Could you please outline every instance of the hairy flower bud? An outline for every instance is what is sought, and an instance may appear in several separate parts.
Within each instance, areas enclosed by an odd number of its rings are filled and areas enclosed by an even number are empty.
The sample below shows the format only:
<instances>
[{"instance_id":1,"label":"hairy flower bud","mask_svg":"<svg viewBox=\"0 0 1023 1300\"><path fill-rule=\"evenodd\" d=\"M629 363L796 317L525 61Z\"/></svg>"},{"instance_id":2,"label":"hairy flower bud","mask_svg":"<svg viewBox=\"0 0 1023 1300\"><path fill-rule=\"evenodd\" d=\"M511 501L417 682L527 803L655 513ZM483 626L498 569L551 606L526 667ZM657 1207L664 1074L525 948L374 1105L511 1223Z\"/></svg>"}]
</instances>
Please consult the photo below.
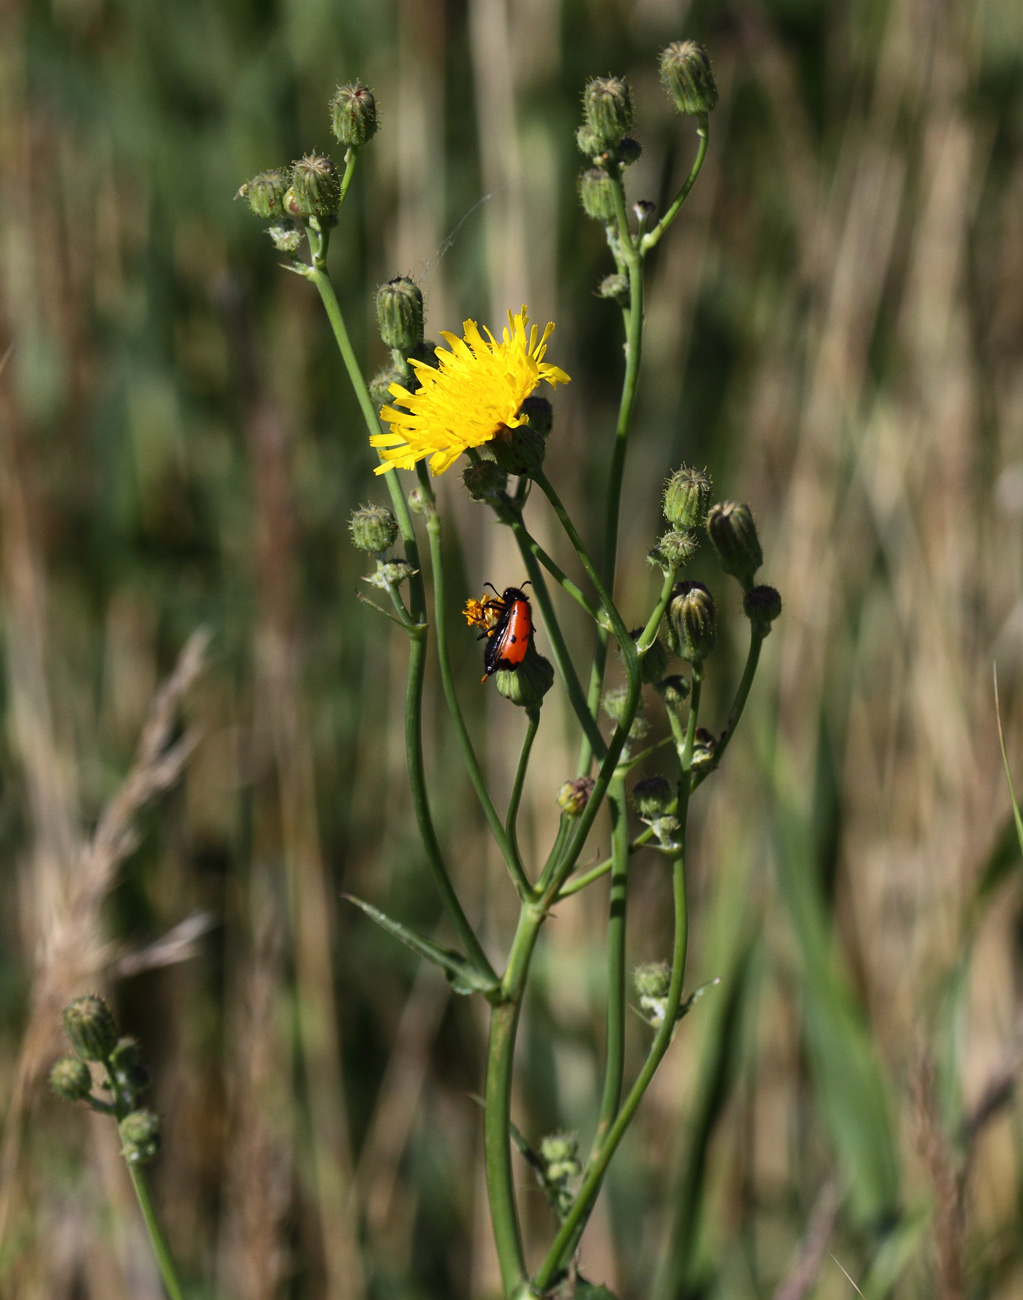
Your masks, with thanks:
<instances>
[{"instance_id":1,"label":"hairy flower bud","mask_svg":"<svg viewBox=\"0 0 1023 1300\"><path fill-rule=\"evenodd\" d=\"M711 112L718 101L718 93L711 68L710 58L705 48L697 42L688 40L672 43L662 53L660 59L660 74L662 83L677 111L686 115L702 115Z\"/></svg>"},{"instance_id":2,"label":"hairy flower bud","mask_svg":"<svg viewBox=\"0 0 1023 1300\"><path fill-rule=\"evenodd\" d=\"M635 137L627 135L621 139L615 152L617 160L621 166L629 166L637 162L642 155L642 147L640 143Z\"/></svg>"},{"instance_id":3,"label":"hairy flower bud","mask_svg":"<svg viewBox=\"0 0 1023 1300\"><path fill-rule=\"evenodd\" d=\"M495 462L509 474L528 475L541 467L545 456L546 448L544 436L527 423L513 428L505 427L496 433L490 443Z\"/></svg>"},{"instance_id":4,"label":"hairy flower bud","mask_svg":"<svg viewBox=\"0 0 1023 1300\"><path fill-rule=\"evenodd\" d=\"M251 211L258 217L265 219L280 217L284 212L284 196L290 184L288 175L283 170L271 169L257 174L239 188L236 197L245 199Z\"/></svg>"},{"instance_id":5,"label":"hairy flower bud","mask_svg":"<svg viewBox=\"0 0 1023 1300\"><path fill-rule=\"evenodd\" d=\"M92 1081L89 1069L85 1062L76 1057L66 1057L57 1061L50 1070L49 1081L51 1089L58 1098L70 1102L74 1102L85 1099L91 1092Z\"/></svg>"},{"instance_id":6,"label":"hairy flower bud","mask_svg":"<svg viewBox=\"0 0 1023 1300\"><path fill-rule=\"evenodd\" d=\"M109 1057L118 1042L117 1026L108 1004L101 998L95 995L86 995L75 999L63 1010L64 1024L67 1035L76 1053L84 1060L102 1061Z\"/></svg>"},{"instance_id":7,"label":"hairy flower bud","mask_svg":"<svg viewBox=\"0 0 1023 1300\"><path fill-rule=\"evenodd\" d=\"M636 782L632 789L631 796L632 805L637 815L644 821L652 821L671 811L676 801L676 793L669 781L661 775L655 775Z\"/></svg>"},{"instance_id":8,"label":"hairy flower bud","mask_svg":"<svg viewBox=\"0 0 1023 1300\"><path fill-rule=\"evenodd\" d=\"M147 1109L140 1109L131 1112L119 1122L119 1130L122 1142L122 1153L129 1164L141 1165L149 1163L158 1155L160 1145L159 1131L160 1119L155 1113Z\"/></svg>"},{"instance_id":9,"label":"hairy flower bud","mask_svg":"<svg viewBox=\"0 0 1023 1300\"><path fill-rule=\"evenodd\" d=\"M376 311L381 340L389 347L408 352L424 341L423 310L423 296L419 287L411 278L402 276L393 279L379 287L376 294Z\"/></svg>"},{"instance_id":10,"label":"hairy flower bud","mask_svg":"<svg viewBox=\"0 0 1023 1300\"><path fill-rule=\"evenodd\" d=\"M703 523L709 503L712 489L711 481L705 472L683 466L672 473L666 483L663 498L663 508L666 519L677 529L687 529L695 527Z\"/></svg>"},{"instance_id":11,"label":"hairy flower bud","mask_svg":"<svg viewBox=\"0 0 1023 1300\"><path fill-rule=\"evenodd\" d=\"M640 998L665 998L669 991L671 970L666 962L653 962L639 965L635 968L633 977L635 989Z\"/></svg>"},{"instance_id":12,"label":"hairy flower bud","mask_svg":"<svg viewBox=\"0 0 1023 1300\"><path fill-rule=\"evenodd\" d=\"M352 512L349 524L352 541L356 548L367 553L381 553L386 551L394 542L398 534L398 524L393 514L386 507L375 505L365 505Z\"/></svg>"},{"instance_id":13,"label":"hairy flower bud","mask_svg":"<svg viewBox=\"0 0 1023 1300\"><path fill-rule=\"evenodd\" d=\"M324 218L336 214L340 201L340 181L333 161L326 155L311 153L304 156L294 164L291 179L296 212L304 218Z\"/></svg>"},{"instance_id":14,"label":"hairy flower bud","mask_svg":"<svg viewBox=\"0 0 1023 1300\"><path fill-rule=\"evenodd\" d=\"M267 233L271 239L277 251L290 254L296 253L301 243L303 230L294 222L289 220L268 227Z\"/></svg>"},{"instance_id":15,"label":"hairy flower bud","mask_svg":"<svg viewBox=\"0 0 1023 1300\"><path fill-rule=\"evenodd\" d=\"M518 413L520 417L525 418L531 428L538 432L546 439L550 434L553 426L553 408L549 399L540 395L531 395L525 399Z\"/></svg>"},{"instance_id":16,"label":"hairy flower bud","mask_svg":"<svg viewBox=\"0 0 1023 1300\"><path fill-rule=\"evenodd\" d=\"M752 585L756 572L763 563L763 556L752 514L747 504L726 501L716 504L708 513L706 524L708 533L718 555L720 566L724 572L733 576L747 589Z\"/></svg>"},{"instance_id":17,"label":"hairy flower bud","mask_svg":"<svg viewBox=\"0 0 1023 1300\"><path fill-rule=\"evenodd\" d=\"M627 276L617 273L612 273L602 279L596 291L598 297L606 299L612 299L624 308L629 306L631 295L629 283Z\"/></svg>"},{"instance_id":18,"label":"hairy flower bud","mask_svg":"<svg viewBox=\"0 0 1023 1300\"><path fill-rule=\"evenodd\" d=\"M633 96L631 87L625 79L617 77L594 78L585 85L583 97L585 122L599 148L606 149L614 146L630 131L633 123Z\"/></svg>"},{"instance_id":19,"label":"hairy flower bud","mask_svg":"<svg viewBox=\"0 0 1023 1300\"><path fill-rule=\"evenodd\" d=\"M545 1136L540 1143L540 1155L546 1167L546 1178L552 1182L563 1182L578 1175L582 1171L578 1158L578 1136L573 1133L558 1132Z\"/></svg>"},{"instance_id":20,"label":"hairy flower bud","mask_svg":"<svg viewBox=\"0 0 1023 1300\"><path fill-rule=\"evenodd\" d=\"M595 135L588 125L584 124L576 130L575 137L577 147L584 156L592 158L605 154L606 151L602 149Z\"/></svg>"},{"instance_id":21,"label":"hairy flower bud","mask_svg":"<svg viewBox=\"0 0 1023 1300\"><path fill-rule=\"evenodd\" d=\"M694 664L700 664L713 650L716 640L716 612L712 595L701 582L685 581L676 586L669 607L669 625L674 635L673 649L682 658Z\"/></svg>"},{"instance_id":22,"label":"hairy flower bud","mask_svg":"<svg viewBox=\"0 0 1023 1300\"><path fill-rule=\"evenodd\" d=\"M402 372L395 367L385 367L378 372L369 383L369 391L371 399L378 412L391 400L390 388L393 383L408 388L406 379Z\"/></svg>"},{"instance_id":23,"label":"hairy flower bud","mask_svg":"<svg viewBox=\"0 0 1023 1300\"><path fill-rule=\"evenodd\" d=\"M680 675L672 675L664 678L657 684L656 689L667 707L678 708L687 700L691 689L688 679Z\"/></svg>"},{"instance_id":24,"label":"hairy flower bud","mask_svg":"<svg viewBox=\"0 0 1023 1300\"><path fill-rule=\"evenodd\" d=\"M405 559L393 559L391 560L378 560L375 573L363 580L372 586L385 591L398 586L417 572Z\"/></svg>"},{"instance_id":25,"label":"hairy flower bud","mask_svg":"<svg viewBox=\"0 0 1023 1300\"><path fill-rule=\"evenodd\" d=\"M540 708L544 697L553 684L555 675L553 665L530 645L522 662L515 668L498 670L495 675L495 684L499 694L514 704L531 712Z\"/></svg>"},{"instance_id":26,"label":"hairy flower bud","mask_svg":"<svg viewBox=\"0 0 1023 1300\"><path fill-rule=\"evenodd\" d=\"M468 464L463 473L463 481L472 500L479 502L493 502L507 489L508 472L501 468L494 460L482 459Z\"/></svg>"},{"instance_id":27,"label":"hairy flower bud","mask_svg":"<svg viewBox=\"0 0 1023 1300\"><path fill-rule=\"evenodd\" d=\"M586 807L595 784L594 778L589 777L578 777L563 784L558 791L557 803L568 816L577 817L581 815Z\"/></svg>"},{"instance_id":28,"label":"hairy flower bud","mask_svg":"<svg viewBox=\"0 0 1023 1300\"><path fill-rule=\"evenodd\" d=\"M624 715L627 696L627 689L623 686L605 692L602 701L602 706L608 717L617 724L621 722ZM642 739L647 733L650 725L642 715L640 706L633 720L629 733L629 740L635 740Z\"/></svg>"},{"instance_id":29,"label":"hairy flower bud","mask_svg":"<svg viewBox=\"0 0 1023 1300\"><path fill-rule=\"evenodd\" d=\"M616 208L613 181L606 171L599 168L592 168L579 173L578 190L580 201L585 212L591 218L608 225L616 220Z\"/></svg>"},{"instance_id":30,"label":"hairy flower bud","mask_svg":"<svg viewBox=\"0 0 1023 1300\"><path fill-rule=\"evenodd\" d=\"M340 143L346 147L358 147L367 143L377 131L378 121L374 96L368 88L357 81L337 88L330 102L331 130Z\"/></svg>"},{"instance_id":31,"label":"hairy flower bud","mask_svg":"<svg viewBox=\"0 0 1023 1300\"><path fill-rule=\"evenodd\" d=\"M782 610L781 597L777 590L767 585L759 585L751 588L744 597L743 606L744 612L750 621L753 631L764 638L770 633L773 622L780 614Z\"/></svg>"},{"instance_id":32,"label":"hairy flower bud","mask_svg":"<svg viewBox=\"0 0 1023 1300\"><path fill-rule=\"evenodd\" d=\"M664 570L683 568L697 551L699 544L698 537L693 530L671 530L663 534L648 555L649 562L660 567Z\"/></svg>"}]
</instances>

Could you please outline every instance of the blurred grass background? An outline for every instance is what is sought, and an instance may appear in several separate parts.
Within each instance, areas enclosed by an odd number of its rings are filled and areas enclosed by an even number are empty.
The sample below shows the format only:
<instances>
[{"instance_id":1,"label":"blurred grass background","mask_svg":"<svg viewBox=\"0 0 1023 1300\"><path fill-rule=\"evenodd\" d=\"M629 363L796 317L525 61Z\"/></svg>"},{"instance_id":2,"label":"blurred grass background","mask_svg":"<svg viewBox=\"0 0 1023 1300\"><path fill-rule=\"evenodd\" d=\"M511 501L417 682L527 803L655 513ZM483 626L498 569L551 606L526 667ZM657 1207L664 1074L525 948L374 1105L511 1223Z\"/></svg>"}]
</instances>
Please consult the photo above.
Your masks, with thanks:
<instances>
[{"instance_id":1,"label":"blurred grass background","mask_svg":"<svg viewBox=\"0 0 1023 1300\"><path fill-rule=\"evenodd\" d=\"M736 746L696 804L690 984L721 977L687 1021L618 1160L583 1247L583 1270L627 1298L780 1297L853 1295L840 1264L868 1296L1013 1298L1023 1292L1023 1112L1020 1107L1023 900L995 729L990 665L998 665L1010 758L1023 767L1023 13L1016 0L344 0L177 0L10 0L0 11L0 345L15 345L0 381L0 601L4 655L0 760L0 1290L16 1300L139 1300L160 1294L110 1124L49 1099L41 1078L59 1048L59 1006L98 985L143 1042L167 1129L154 1183L169 1235L198 1299L485 1297L498 1289L480 1168L481 1013L338 900L348 889L427 931L441 923L409 815L399 723L405 644L354 598L362 569L345 536L349 509L379 494L357 413L313 291L283 271L258 223L230 196L250 173L330 144L325 103L337 81L361 77L375 89L382 118L333 241L331 269L368 369L385 361L372 327L371 290L405 272L425 288L429 334L519 307L559 324L549 354L574 377L558 401L548 468L581 519L602 486L621 365L617 312L591 295L609 265L601 233L576 210L573 132L585 77L616 71L634 80L643 153L630 192L663 204L688 167L696 140L657 86L656 52L683 35L709 44L721 92L704 175L652 267L644 371L627 492L619 591L630 615L644 606L662 475L682 460L708 466L721 493L751 501L784 606ZM602 1029L603 882L562 906L545 933L523 1029L515 1119L534 1138L560 1124L591 1132ZM185 708L202 739L178 788L144 817L138 851L82 883L83 844L127 771L154 691L197 626L211 629L209 661ZM495 955L505 951L514 900L469 795L434 691L426 710L437 811L465 901ZM513 548L451 477L443 485L458 595L521 580ZM542 853L576 746L563 705L549 699L522 839ZM465 696L497 791L505 790L522 720L477 682L479 647L460 643ZM635 862L631 959L663 956L671 912L659 862ZM742 652L737 595L705 565L732 627L710 684L719 727ZM533 1250L553 1227L522 1166L523 1207ZM540 510L534 531L571 564Z\"/></svg>"}]
</instances>

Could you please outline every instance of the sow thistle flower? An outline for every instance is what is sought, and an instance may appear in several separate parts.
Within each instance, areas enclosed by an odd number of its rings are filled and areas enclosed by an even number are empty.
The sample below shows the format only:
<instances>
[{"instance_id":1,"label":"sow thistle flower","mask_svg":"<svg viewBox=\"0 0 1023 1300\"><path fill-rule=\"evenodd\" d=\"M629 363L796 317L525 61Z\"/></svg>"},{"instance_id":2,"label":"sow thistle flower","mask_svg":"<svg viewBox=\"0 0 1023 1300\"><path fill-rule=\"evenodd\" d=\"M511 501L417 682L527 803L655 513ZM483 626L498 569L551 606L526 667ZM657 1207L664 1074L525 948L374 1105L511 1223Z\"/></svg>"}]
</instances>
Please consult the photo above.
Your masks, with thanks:
<instances>
[{"instance_id":1,"label":"sow thistle flower","mask_svg":"<svg viewBox=\"0 0 1023 1300\"><path fill-rule=\"evenodd\" d=\"M427 456L434 476L446 471L463 452L502 436L528 422L519 409L543 379L553 386L570 381L567 373L543 360L554 324L549 322L539 338L536 324L527 333L528 313L524 305L518 314L509 313L509 323L499 343L487 329L485 339L474 320L463 322L464 338L445 332L441 333L451 350L435 349L439 364L435 367L410 357L409 363L420 386L414 394L397 382L389 387L395 405L382 407L381 418L391 426L390 431L370 436L384 463L375 470L378 475L396 467L410 470Z\"/></svg>"}]
</instances>

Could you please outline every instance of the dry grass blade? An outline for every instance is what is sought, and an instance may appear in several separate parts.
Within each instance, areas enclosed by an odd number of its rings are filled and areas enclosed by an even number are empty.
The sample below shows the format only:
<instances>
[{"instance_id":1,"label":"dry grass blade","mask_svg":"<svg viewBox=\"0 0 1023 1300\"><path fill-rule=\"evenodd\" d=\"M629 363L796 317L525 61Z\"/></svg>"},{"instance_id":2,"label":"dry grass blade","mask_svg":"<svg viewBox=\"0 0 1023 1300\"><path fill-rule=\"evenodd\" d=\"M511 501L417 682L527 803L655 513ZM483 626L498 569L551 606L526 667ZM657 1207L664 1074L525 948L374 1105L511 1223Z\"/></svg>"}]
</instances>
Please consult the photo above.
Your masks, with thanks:
<instances>
[{"instance_id":1,"label":"dry grass blade","mask_svg":"<svg viewBox=\"0 0 1023 1300\"><path fill-rule=\"evenodd\" d=\"M813 1208L806 1234L801 1244L798 1258L792 1270L775 1292L773 1300L803 1300L815 1284L831 1238L841 1203L838 1182L832 1181L825 1184Z\"/></svg>"}]
</instances>

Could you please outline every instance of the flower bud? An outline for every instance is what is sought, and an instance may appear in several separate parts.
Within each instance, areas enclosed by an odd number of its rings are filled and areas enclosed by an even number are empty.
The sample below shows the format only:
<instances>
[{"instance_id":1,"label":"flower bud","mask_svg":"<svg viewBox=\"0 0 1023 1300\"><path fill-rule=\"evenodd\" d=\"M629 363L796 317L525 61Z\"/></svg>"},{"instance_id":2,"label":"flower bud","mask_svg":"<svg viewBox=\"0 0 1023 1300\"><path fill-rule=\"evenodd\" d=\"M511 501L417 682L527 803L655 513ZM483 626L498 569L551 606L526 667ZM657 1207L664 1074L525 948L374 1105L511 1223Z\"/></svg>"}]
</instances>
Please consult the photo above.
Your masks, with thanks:
<instances>
[{"instance_id":1,"label":"flower bud","mask_svg":"<svg viewBox=\"0 0 1023 1300\"><path fill-rule=\"evenodd\" d=\"M107 1003L97 995L87 995L74 999L63 1012L65 1030L76 1053L84 1060L102 1061L107 1059L116 1046L118 1039L117 1025Z\"/></svg>"},{"instance_id":2,"label":"flower bud","mask_svg":"<svg viewBox=\"0 0 1023 1300\"><path fill-rule=\"evenodd\" d=\"M691 766L693 771L713 765L716 746L716 739L713 733L704 727L697 727L694 737L694 743Z\"/></svg>"},{"instance_id":3,"label":"flower bud","mask_svg":"<svg viewBox=\"0 0 1023 1300\"><path fill-rule=\"evenodd\" d=\"M149 1073L140 1061L140 1047L137 1039L130 1036L120 1038L110 1058L110 1065L116 1081L118 1085L133 1094L143 1091L149 1086Z\"/></svg>"},{"instance_id":4,"label":"flower bud","mask_svg":"<svg viewBox=\"0 0 1023 1300\"><path fill-rule=\"evenodd\" d=\"M263 219L279 218L284 212L284 196L289 186L289 177L283 170L273 169L259 173L240 187L235 197L245 199L254 215Z\"/></svg>"},{"instance_id":5,"label":"flower bud","mask_svg":"<svg viewBox=\"0 0 1023 1300\"><path fill-rule=\"evenodd\" d=\"M493 460L483 459L469 464L463 472L463 481L472 500L479 502L493 502L507 489L508 473Z\"/></svg>"},{"instance_id":6,"label":"flower bud","mask_svg":"<svg viewBox=\"0 0 1023 1300\"><path fill-rule=\"evenodd\" d=\"M632 136L624 136L619 143L616 152L617 160L621 166L629 166L637 162L642 155L642 145Z\"/></svg>"},{"instance_id":7,"label":"flower bud","mask_svg":"<svg viewBox=\"0 0 1023 1300\"><path fill-rule=\"evenodd\" d=\"M781 596L776 589L765 585L758 585L750 589L744 597L743 606L744 612L750 621L753 631L763 638L770 633L773 622L780 614L782 610Z\"/></svg>"},{"instance_id":8,"label":"flower bud","mask_svg":"<svg viewBox=\"0 0 1023 1300\"><path fill-rule=\"evenodd\" d=\"M638 965L634 971L634 985L637 995L641 998L666 998L669 992L671 971L669 965L665 962L654 962Z\"/></svg>"},{"instance_id":9,"label":"flower bud","mask_svg":"<svg viewBox=\"0 0 1023 1300\"><path fill-rule=\"evenodd\" d=\"M580 201L585 212L591 218L611 225L616 219L616 209L613 179L601 168L592 168L579 173L578 190Z\"/></svg>"},{"instance_id":10,"label":"flower bud","mask_svg":"<svg viewBox=\"0 0 1023 1300\"><path fill-rule=\"evenodd\" d=\"M499 669L495 675L496 688L499 694L514 704L533 712L539 709L546 694L553 684L555 673L551 663L531 646L521 664L511 669Z\"/></svg>"},{"instance_id":11,"label":"flower bud","mask_svg":"<svg viewBox=\"0 0 1023 1300\"><path fill-rule=\"evenodd\" d=\"M546 438L550 435L553 425L553 410L551 402L545 397L538 395L526 397L519 410L518 415L526 420L530 427Z\"/></svg>"},{"instance_id":12,"label":"flower bud","mask_svg":"<svg viewBox=\"0 0 1023 1300\"><path fill-rule=\"evenodd\" d=\"M672 530L662 535L655 546L649 553L647 558L650 563L660 567L666 572L670 569L682 569L697 551L699 543L697 534L690 530Z\"/></svg>"},{"instance_id":13,"label":"flower bud","mask_svg":"<svg viewBox=\"0 0 1023 1300\"><path fill-rule=\"evenodd\" d=\"M298 214L304 218L324 218L336 214L340 203L340 181L333 161L326 155L311 153L304 156L294 164L291 178L295 204Z\"/></svg>"},{"instance_id":14,"label":"flower bud","mask_svg":"<svg viewBox=\"0 0 1023 1300\"><path fill-rule=\"evenodd\" d=\"M386 346L408 352L424 341L423 312L423 295L418 285L411 278L402 276L395 278L379 287L376 294L376 310L379 329L382 340Z\"/></svg>"},{"instance_id":15,"label":"flower bud","mask_svg":"<svg viewBox=\"0 0 1023 1300\"><path fill-rule=\"evenodd\" d=\"M160 1120L156 1114L147 1109L140 1109L131 1112L119 1122L119 1130L122 1142L122 1153L129 1164L141 1165L150 1163L158 1154L160 1146L159 1130Z\"/></svg>"},{"instance_id":16,"label":"flower bud","mask_svg":"<svg viewBox=\"0 0 1023 1300\"><path fill-rule=\"evenodd\" d=\"M390 510L385 507L376 505L366 505L352 512L349 524L352 541L356 548L367 553L383 553L394 543L399 531L397 522Z\"/></svg>"},{"instance_id":17,"label":"flower bud","mask_svg":"<svg viewBox=\"0 0 1023 1300\"><path fill-rule=\"evenodd\" d=\"M368 385L370 397L378 413L391 399L390 386L395 383L409 390L409 385L404 374L397 367L385 367L376 374Z\"/></svg>"},{"instance_id":18,"label":"flower bud","mask_svg":"<svg viewBox=\"0 0 1023 1300\"><path fill-rule=\"evenodd\" d=\"M302 229L291 220L268 227L267 233L271 239L277 251L290 254L298 252L302 237Z\"/></svg>"},{"instance_id":19,"label":"flower bud","mask_svg":"<svg viewBox=\"0 0 1023 1300\"><path fill-rule=\"evenodd\" d=\"M619 687L608 691L603 695L602 706L608 717L617 724L621 722L624 715L627 696L627 688ZM648 733L649 725L642 715L640 706L633 720L629 733L629 740L636 740L641 739Z\"/></svg>"},{"instance_id":20,"label":"flower bud","mask_svg":"<svg viewBox=\"0 0 1023 1300\"><path fill-rule=\"evenodd\" d=\"M745 590L752 585L756 572L763 563L763 556L752 514L747 504L726 501L716 504L708 513L706 524L708 533L717 553L722 570L738 579Z\"/></svg>"},{"instance_id":21,"label":"flower bud","mask_svg":"<svg viewBox=\"0 0 1023 1300\"><path fill-rule=\"evenodd\" d=\"M76 1102L84 1099L90 1095L92 1084L91 1074L86 1063L76 1057L66 1057L57 1061L50 1070L49 1081L51 1089L58 1098L70 1102Z\"/></svg>"},{"instance_id":22,"label":"flower bud","mask_svg":"<svg viewBox=\"0 0 1023 1300\"><path fill-rule=\"evenodd\" d=\"M661 775L656 775L637 781L632 790L631 797L632 805L637 815L644 821L653 821L672 810L676 801L676 792L669 781Z\"/></svg>"},{"instance_id":23,"label":"flower bud","mask_svg":"<svg viewBox=\"0 0 1023 1300\"><path fill-rule=\"evenodd\" d=\"M633 123L633 97L631 87L625 79L616 77L591 79L585 86L583 97L585 122L599 148L605 149L615 146L630 130Z\"/></svg>"},{"instance_id":24,"label":"flower bud","mask_svg":"<svg viewBox=\"0 0 1023 1300\"><path fill-rule=\"evenodd\" d=\"M420 488L416 487L409 492L407 498L407 503L411 513L418 516L424 516L429 513L429 508L427 503Z\"/></svg>"},{"instance_id":25,"label":"flower bud","mask_svg":"<svg viewBox=\"0 0 1023 1300\"><path fill-rule=\"evenodd\" d=\"M505 426L496 433L489 444L497 465L509 474L528 475L542 466L546 449L543 435L527 423L513 428Z\"/></svg>"},{"instance_id":26,"label":"flower bud","mask_svg":"<svg viewBox=\"0 0 1023 1300\"><path fill-rule=\"evenodd\" d=\"M691 689L688 679L680 675L672 675L664 678L657 684L656 689L667 707L678 708L687 700Z\"/></svg>"},{"instance_id":27,"label":"flower bud","mask_svg":"<svg viewBox=\"0 0 1023 1300\"><path fill-rule=\"evenodd\" d=\"M716 613L713 598L707 588L700 582L686 581L677 585L669 606L669 625L674 635L673 649L682 658L694 664L700 664L711 653L716 641Z\"/></svg>"},{"instance_id":28,"label":"flower bud","mask_svg":"<svg viewBox=\"0 0 1023 1300\"><path fill-rule=\"evenodd\" d=\"M578 1158L578 1137L573 1133L558 1132L542 1138L540 1144L540 1155L546 1167L546 1178L552 1182L563 1182L578 1175L582 1171Z\"/></svg>"},{"instance_id":29,"label":"flower bud","mask_svg":"<svg viewBox=\"0 0 1023 1300\"><path fill-rule=\"evenodd\" d=\"M376 132L378 124L374 94L366 87L357 81L350 84L338 86L330 102L331 130L340 143L346 147L358 147L367 143Z\"/></svg>"},{"instance_id":30,"label":"flower bud","mask_svg":"<svg viewBox=\"0 0 1023 1300\"><path fill-rule=\"evenodd\" d=\"M391 560L378 560L374 574L363 579L368 584L385 591L398 586L417 572L405 559L393 559Z\"/></svg>"},{"instance_id":31,"label":"flower bud","mask_svg":"<svg viewBox=\"0 0 1023 1300\"><path fill-rule=\"evenodd\" d=\"M667 481L663 497L664 515L676 529L690 529L703 523L709 503L712 489L711 479L704 472L684 466L674 472Z\"/></svg>"},{"instance_id":32,"label":"flower bud","mask_svg":"<svg viewBox=\"0 0 1023 1300\"><path fill-rule=\"evenodd\" d=\"M627 276L616 272L605 277L600 283L596 291L598 297L606 299L612 299L624 308L628 307L631 296L629 282Z\"/></svg>"},{"instance_id":33,"label":"flower bud","mask_svg":"<svg viewBox=\"0 0 1023 1300\"><path fill-rule=\"evenodd\" d=\"M597 138L588 125L584 124L577 129L575 136L577 147L583 155L592 158L605 155L606 151L601 146Z\"/></svg>"},{"instance_id":34,"label":"flower bud","mask_svg":"<svg viewBox=\"0 0 1023 1300\"><path fill-rule=\"evenodd\" d=\"M594 778L588 777L579 777L564 783L560 788L557 797L557 803L568 816L577 817L581 815L586 807L595 784Z\"/></svg>"},{"instance_id":35,"label":"flower bud","mask_svg":"<svg viewBox=\"0 0 1023 1300\"><path fill-rule=\"evenodd\" d=\"M702 115L711 112L718 101L718 91L713 77L709 56L705 48L697 42L688 40L672 43L662 52L660 60L660 74L662 83L677 111L686 115Z\"/></svg>"}]
</instances>

